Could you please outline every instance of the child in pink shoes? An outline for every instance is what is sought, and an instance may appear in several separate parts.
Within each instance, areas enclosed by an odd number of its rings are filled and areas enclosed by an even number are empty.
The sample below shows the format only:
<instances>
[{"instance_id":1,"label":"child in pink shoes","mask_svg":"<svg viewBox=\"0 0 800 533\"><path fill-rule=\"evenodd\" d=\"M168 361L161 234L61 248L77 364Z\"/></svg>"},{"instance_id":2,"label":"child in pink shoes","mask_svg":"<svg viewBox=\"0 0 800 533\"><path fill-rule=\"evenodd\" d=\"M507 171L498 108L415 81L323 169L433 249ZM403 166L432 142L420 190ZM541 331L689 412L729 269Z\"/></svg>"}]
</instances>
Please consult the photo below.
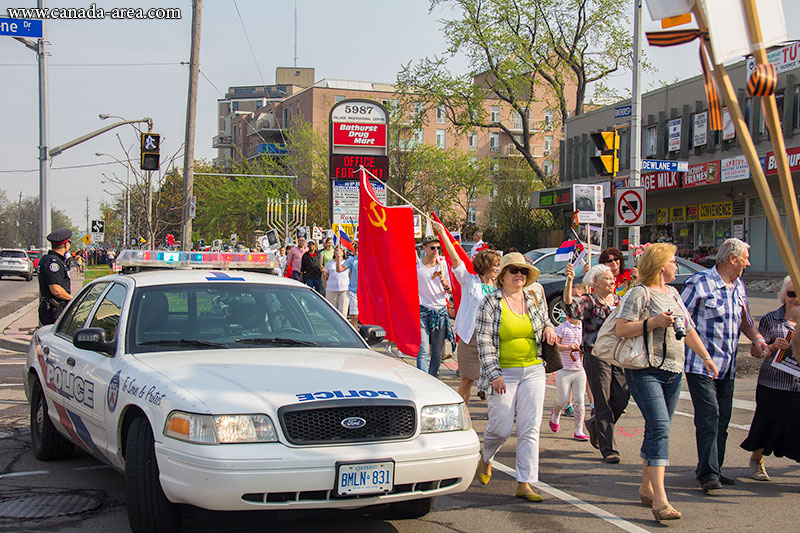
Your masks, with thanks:
<instances>
[{"instance_id":1,"label":"child in pink shoes","mask_svg":"<svg viewBox=\"0 0 800 533\"><path fill-rule=\"evenodd\" d=\"M586 387L586 376L581 359L582 325L579 319L569 318L555 329L559 340L557 344L564 368L555 372L557 398L549 422L550 429L554 432L558 432L560 425L559 420L563 409L570 401L570 391L572 395L572 403L574 410L575 429L573 439L580 441L589 441L589 437L584 434L584 395Z\"/></svg>"}]
</instances>

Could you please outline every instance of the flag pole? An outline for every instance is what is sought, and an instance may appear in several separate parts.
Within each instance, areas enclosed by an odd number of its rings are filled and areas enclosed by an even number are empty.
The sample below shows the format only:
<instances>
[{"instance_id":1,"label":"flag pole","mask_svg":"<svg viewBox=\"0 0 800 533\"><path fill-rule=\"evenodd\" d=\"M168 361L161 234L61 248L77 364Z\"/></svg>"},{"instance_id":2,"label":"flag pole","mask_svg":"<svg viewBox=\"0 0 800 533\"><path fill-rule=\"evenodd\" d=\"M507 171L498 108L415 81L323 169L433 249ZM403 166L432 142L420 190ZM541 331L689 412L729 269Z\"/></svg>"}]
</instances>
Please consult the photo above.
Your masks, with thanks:
<instances>
[{"instance_id":1,"label":"flag pole","mask_svg":"<svg viewBox=\"0 0 800 533\"><path fill-rule=\"evenodd\" d=\"M363 171L377 181L383 184L387 189L393 193L403 201L410 206L429 221L434 222L430 217L430 216L418 208L411 202L405 198L392 188L385 182L376 177L376 176L364 167L360 166L359 170Z\"/></svg>"}]
</instances>

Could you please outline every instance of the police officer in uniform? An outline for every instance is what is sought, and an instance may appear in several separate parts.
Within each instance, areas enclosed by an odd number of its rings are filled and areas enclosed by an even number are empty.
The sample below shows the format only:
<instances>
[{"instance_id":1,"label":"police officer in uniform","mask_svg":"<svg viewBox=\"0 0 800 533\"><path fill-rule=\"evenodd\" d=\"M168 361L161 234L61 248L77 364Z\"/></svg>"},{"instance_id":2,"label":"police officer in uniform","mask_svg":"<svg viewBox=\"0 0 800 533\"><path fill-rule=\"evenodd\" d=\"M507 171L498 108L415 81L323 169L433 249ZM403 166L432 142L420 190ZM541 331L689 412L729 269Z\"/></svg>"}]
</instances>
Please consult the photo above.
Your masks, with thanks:
<instances>
[{"instance_id":1,"label":"police officer in uniform","mask_svg":"<svg viewBox=\"0 0 800 533\"><path fill-rule=\"evenodd\" d=\"M66 266L65 257L68 253L71 245L70 240L72 233L68 228L51 232L46 239L51 243L52 249L40 259L38 276L40 293L40 302L38 310L40 324L45 325L53 324L72 296L70 295L71 283Z\"/></svg>"}]
</instances>

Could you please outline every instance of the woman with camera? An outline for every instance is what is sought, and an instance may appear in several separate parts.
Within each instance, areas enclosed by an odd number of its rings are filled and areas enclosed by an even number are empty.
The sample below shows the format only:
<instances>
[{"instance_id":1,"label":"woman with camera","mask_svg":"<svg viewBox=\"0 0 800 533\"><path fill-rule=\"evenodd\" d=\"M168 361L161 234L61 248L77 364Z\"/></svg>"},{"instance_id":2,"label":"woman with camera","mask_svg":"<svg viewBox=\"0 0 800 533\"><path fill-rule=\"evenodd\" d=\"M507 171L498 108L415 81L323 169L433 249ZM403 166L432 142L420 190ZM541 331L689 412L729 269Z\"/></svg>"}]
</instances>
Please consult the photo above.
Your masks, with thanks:
<instances>
[{"instance_id":1,"label":"woman with camera","mask_svg":"<svg viewBox=\"0 0 800 533\"><path fill-rule=\"evenodd\" d=\"M650 506L656 520L680 519L682 515L669 504L664 487L665 468L668 464L668 452L670 425L679 398L684 364L684 343L701 356L705 368L716 378L718 371L701 340L677 290L668 284L674 280L677 269L676 248L673 244L660 243L651 245L644 251L639 263L639 284L630 289L622 302L616 324L616 336L632 338L645 334L649 353L649 367L638 370L625 369L625 377L630 391L645 420L645 430L641 453L643 459L642 478L639 494L642 504Z\"/></svg>"}]
</instances>

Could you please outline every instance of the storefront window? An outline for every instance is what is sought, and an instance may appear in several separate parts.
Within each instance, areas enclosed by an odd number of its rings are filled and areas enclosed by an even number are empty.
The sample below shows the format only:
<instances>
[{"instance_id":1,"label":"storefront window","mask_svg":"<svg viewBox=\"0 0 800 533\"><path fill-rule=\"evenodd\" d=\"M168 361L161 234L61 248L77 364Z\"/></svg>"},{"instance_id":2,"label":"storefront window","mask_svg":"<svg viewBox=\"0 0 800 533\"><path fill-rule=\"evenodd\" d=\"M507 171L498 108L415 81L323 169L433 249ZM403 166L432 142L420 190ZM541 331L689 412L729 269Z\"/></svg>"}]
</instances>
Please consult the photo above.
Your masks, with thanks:
<instances>
[{"instance_id":1,"label":"storefront window","mask_svg":"<svg viewBox=\"0 0 800 533\"><path fill-rule=\"evenodd\" d=\"M645 226L641 228L641 243L673 242L672 237L672 225L668 224L657 225Z\"/></svg>"},{"instance_id":2,"label":"storefront window","mask_svg":"<svg viewBox=\"0 0 800 533\"><path fill-rule=\"evenodd\" d=\"M732 220L728 219L729 220L715 220L715 246L718 247L727 239L732 237Z\"/></svg>"},{"instance_id":3,"label":"storefront window","mask_svg":"<svg viewBox=\"0 0 800 533\"><path fill-rule=\"evenodd\" d=\"M673 232L674 241L672 242L678 247L677 256L692 260L693 252L695 247L694 242L694 223L674 223Z\"/></svg>"}]
</instances>

